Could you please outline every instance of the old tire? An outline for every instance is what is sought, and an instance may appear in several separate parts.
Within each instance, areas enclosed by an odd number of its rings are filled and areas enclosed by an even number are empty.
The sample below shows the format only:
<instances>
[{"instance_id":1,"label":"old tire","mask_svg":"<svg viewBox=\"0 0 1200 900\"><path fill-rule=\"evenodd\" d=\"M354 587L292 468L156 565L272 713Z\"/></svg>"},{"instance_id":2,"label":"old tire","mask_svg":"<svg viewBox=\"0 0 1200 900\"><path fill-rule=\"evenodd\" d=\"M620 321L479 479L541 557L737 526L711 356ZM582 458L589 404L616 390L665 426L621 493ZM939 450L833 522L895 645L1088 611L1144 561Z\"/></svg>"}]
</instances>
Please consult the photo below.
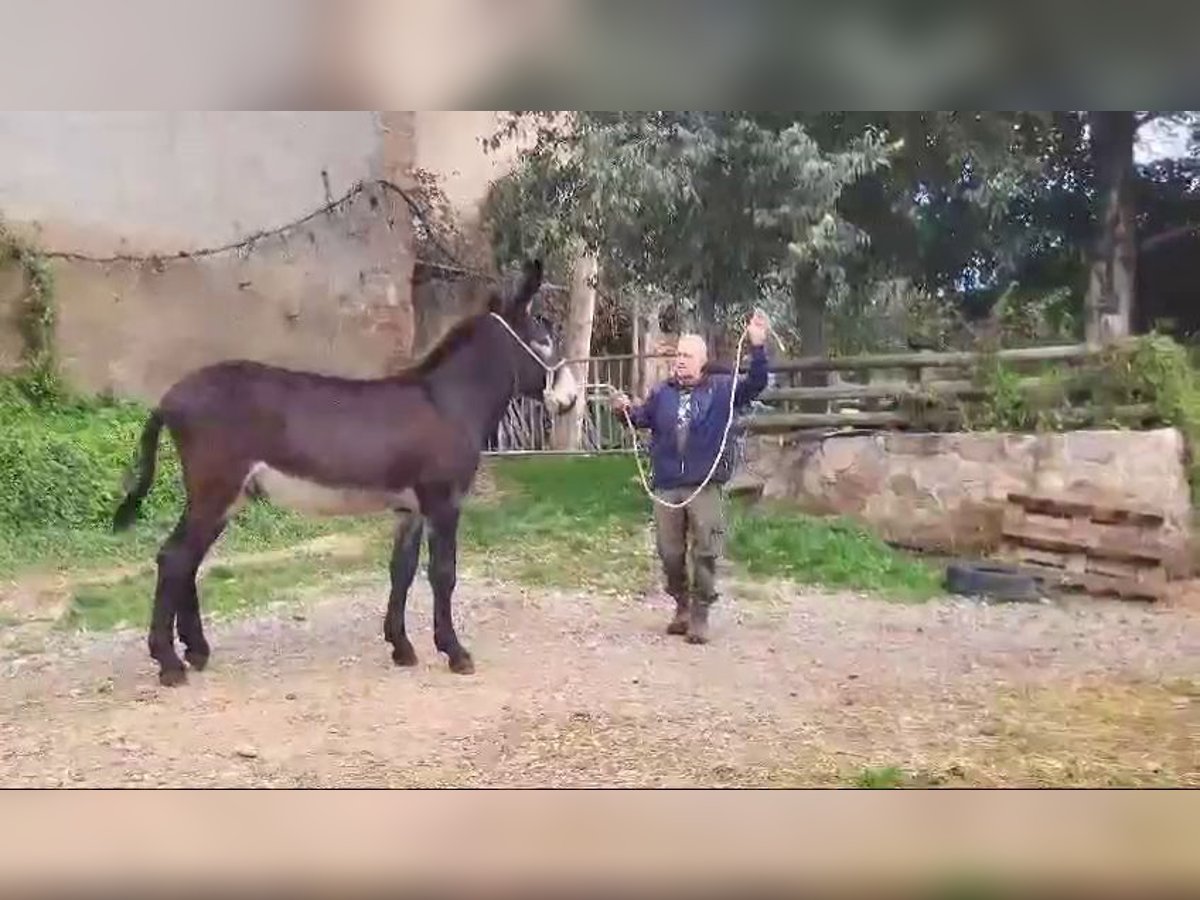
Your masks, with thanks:
<instances>
[{"instance_id":1,"label":"old tire","mask_svg":"<svg viewBox=\"0 0 1200 900\"><path fill-rule=\"evenodd\" d=\"M945 582L948 591L960 595L982 597L994 600L1017 602L1038 602L1042 597L1035 578L1013 567L990 562L958 562L947 566Z\"/></svg>"}]
</instances>

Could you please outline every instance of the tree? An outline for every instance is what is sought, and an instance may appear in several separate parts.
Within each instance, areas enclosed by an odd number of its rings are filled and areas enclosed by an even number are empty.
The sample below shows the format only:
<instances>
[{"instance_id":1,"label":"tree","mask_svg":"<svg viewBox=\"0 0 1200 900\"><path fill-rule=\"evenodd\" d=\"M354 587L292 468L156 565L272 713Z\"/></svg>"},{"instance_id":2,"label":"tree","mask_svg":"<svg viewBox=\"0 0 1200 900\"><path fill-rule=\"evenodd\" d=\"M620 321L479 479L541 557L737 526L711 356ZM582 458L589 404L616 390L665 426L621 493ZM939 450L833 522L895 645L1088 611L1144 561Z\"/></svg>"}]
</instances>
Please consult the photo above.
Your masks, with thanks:
<instances>
[{"instance_id":1,"label":"tree","mask_svg":"<svg viewBox=\"0 0 1200 900\"><path fill-rule=\"evenodd\" d=\"M1135 299L1137 249L1134 196L1134 146L1138 125L1134 111L1097 111L1087 113L1092 153L1099 218L1089 265L1089 282L1085 305L1085 339L1094 344L1130 334Z\"/></svg>"},{"instance_id":2,"label":"tree","mask_svg":"<svg viewBox=\"0 0 1200 900\"><path fill-rule=\"evenodd\" d=\"M841 197L842 214L871 235L873 264L861 273L865 282L887 275L909 277L922 289L957 297L959 311L969 317L987 314L999 298L1018 299L1054 294L1064 314L1077 310L1088 340L1121 337L1140 321L1136 304L1138 230L1147 228L1138 213L1139 182L1145 177L1134 165L1134 147L1140 129L1155 121L1188 122L1190 112L978 112L820 113L805 120L825 148L837 148L844 135L870 124L904 138L904 147L887 169L853 184ZM1188 233L1167 227L1160 241Z\"/></svg>"},{"instance_id":3,"label":"tree","mask_svg":"<svg viewBox=\"0 0 1200 900\"><path fill-rule=\"evenodd\" d=\"M811 284L838 278L838 260L861 242L861 234L839 218L836 202L846 185L885 164L891 151L881 134L867 130L834 152L824 152L798 122L742 112L657 112L643 113L516 113L493 139L498 143L524 127L537 134L530 148L521 154L517 169L498 188L487 212L504 262L533 246L561 261L573 240L581 240L598 255L603 284L611 290L647 297L667 297L679 305L689 325L704 332L718 349L731 316L745 316L751 304L777 301L781 284L791 291L800 273ZM790 317L791 305L775 311Z\"/></svg>"}]
</instances>

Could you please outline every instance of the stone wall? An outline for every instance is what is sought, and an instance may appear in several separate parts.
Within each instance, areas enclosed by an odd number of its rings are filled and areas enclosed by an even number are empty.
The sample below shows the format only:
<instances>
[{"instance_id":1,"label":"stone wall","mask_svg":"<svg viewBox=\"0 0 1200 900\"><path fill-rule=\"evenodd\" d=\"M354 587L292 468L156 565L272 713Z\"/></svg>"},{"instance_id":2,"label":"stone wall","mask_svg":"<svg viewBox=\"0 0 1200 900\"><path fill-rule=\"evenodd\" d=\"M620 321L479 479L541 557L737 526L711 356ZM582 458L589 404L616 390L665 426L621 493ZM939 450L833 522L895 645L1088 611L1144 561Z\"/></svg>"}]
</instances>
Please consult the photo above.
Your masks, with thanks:
<instances>
[{"instance_id":1,"label":"stone wall","mask_svg":"<svg viewBox=\"0 0 1200 900\"><path fill-rule=\"evenodd\" d=\"M1086 431L1040 434L971 433L953 434L884 434L854 435L788 445L764 436L748 441L747 471L764 482L763 497L786 500L811 513L841 515L862 522L886 539L920 548L955 553L986 553L998 543L1006 495L1011 491L1032 491L1081 496L1089 500L1157 509L1166 515L1171 543L1184 554L1190 535L1191 507L1183 438L1174 428L1149 431Z\"/></svg>"}]
</instances>

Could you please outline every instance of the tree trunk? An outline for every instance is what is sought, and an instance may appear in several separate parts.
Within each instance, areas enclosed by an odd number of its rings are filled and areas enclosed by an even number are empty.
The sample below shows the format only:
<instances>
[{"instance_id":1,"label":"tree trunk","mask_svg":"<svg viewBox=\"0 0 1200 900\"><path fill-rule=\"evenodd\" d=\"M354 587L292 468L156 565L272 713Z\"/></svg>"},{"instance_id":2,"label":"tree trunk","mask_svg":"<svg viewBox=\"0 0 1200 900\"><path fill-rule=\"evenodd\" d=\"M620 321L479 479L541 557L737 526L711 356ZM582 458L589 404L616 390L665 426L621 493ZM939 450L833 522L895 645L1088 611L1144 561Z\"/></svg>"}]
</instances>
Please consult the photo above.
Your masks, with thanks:
<instances>
[{"instance_id":1,"label":"tree trunk","mask_svg":"<svg viewBox=\"0 0 1200 900\"><path fill-rule=\"evenodd\" d=\"M636 311L637 325L637 342L633 350L637 356L633 382L633 390L639 398L644 398L653 386L664 377L663 359L647 357L658 352L663 335L660 323L661 303L644 297L639 299Z\"/></svg>"},{"instance_id":2,"label":"tree trunk","mask_svg":"<svg viewBox=\"0 0 1200 900\"><path fill-rule=\"evenodd\" d=\"M706 281L705 287L700 294L697 312L696 331L705 341L710 359L722 359L721 335L716 322L716 314L719 294L718 289L710 280Z\"/></svg>"},{"instance_id":3,"label":"tree trunk","mask_svg":"<svg viewBox=\"0 0 1200 900\"><path fill-rule=\"evenodd\" d=\"M800 339L799 356L827 356L828 350L826 330L826 320L827 290L823 279L813 266L799 266L793 276L793 302ZM829 373L817 371L801 372L801 386L827 386ZM828 409L826 401L805 401L800 404L801 412L824 412Z\"/></svg>"},{"instance_id":4,"label":"tree trunk","mask_svg":"<svg viewBox=\"0 0 1200 900\"><path fill-rule=\"evenodd\" d=\"M1098 345L1130 334L1134 308L1137 252L1135 215L1133 150L1136 133L1135 113L1131 111L1089 112L1091 151L1094 164L1100 215L1099 230L1095 240L1089 273L1089 283L1085 303L1085 339Z\"/></svg>"},{"instance_id":5,"label":"tree trunk","mask_svg":"<svg viewBox=\"0 0 1200 900\"><path fill-rule=\"evenodd\" d=\"M563 345L563 355L570 360L589 357L596 300L596 283L598 275L598 258L588 251L581 251L576 258L571 277L568 318ZM586 361L572 364L572 371L581 387L579 400L571 411L555 421L552 433L552 447L561 450L580 450L583 445L583 426L587 408L585 383L588 377L588 365Z\"/></svg>"}]
</instances>

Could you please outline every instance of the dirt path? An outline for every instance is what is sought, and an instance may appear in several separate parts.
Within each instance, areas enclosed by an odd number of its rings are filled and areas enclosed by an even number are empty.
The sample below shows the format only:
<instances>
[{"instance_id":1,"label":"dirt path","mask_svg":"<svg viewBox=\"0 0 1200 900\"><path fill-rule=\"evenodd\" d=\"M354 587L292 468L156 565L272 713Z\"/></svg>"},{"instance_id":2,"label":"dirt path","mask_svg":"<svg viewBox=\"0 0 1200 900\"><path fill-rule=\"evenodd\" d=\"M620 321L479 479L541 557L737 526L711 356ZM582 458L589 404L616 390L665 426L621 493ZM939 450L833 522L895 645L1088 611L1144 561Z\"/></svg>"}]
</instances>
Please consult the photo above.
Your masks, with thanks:
<instances>
[{"instance_id":1,"label":"dirt path","mask_svg":"<svg viewBox=\"0 0 1200 900\"><path fill-rule=\"evenodd\" d=\"M0 784L7 786L381 786L790 785L845 784L866 766L899 766L928 784L1200 784L1200 614L1098 601L1048 606L984 606L958 601L906 607L858 597L743 586L716 613L714 644L698 649L662 634L664 604L491 586L464 577L459 588L460 635L476 657L478 675L453 677L431 647L428 587L416 586L409 623L422 664L411 670L393 669L380 633L384 587L210 627L213 666L180 690L159 689L139 630L95 637L56 637L39 653L0 660Z\"/></svg>"}]
</instances>

